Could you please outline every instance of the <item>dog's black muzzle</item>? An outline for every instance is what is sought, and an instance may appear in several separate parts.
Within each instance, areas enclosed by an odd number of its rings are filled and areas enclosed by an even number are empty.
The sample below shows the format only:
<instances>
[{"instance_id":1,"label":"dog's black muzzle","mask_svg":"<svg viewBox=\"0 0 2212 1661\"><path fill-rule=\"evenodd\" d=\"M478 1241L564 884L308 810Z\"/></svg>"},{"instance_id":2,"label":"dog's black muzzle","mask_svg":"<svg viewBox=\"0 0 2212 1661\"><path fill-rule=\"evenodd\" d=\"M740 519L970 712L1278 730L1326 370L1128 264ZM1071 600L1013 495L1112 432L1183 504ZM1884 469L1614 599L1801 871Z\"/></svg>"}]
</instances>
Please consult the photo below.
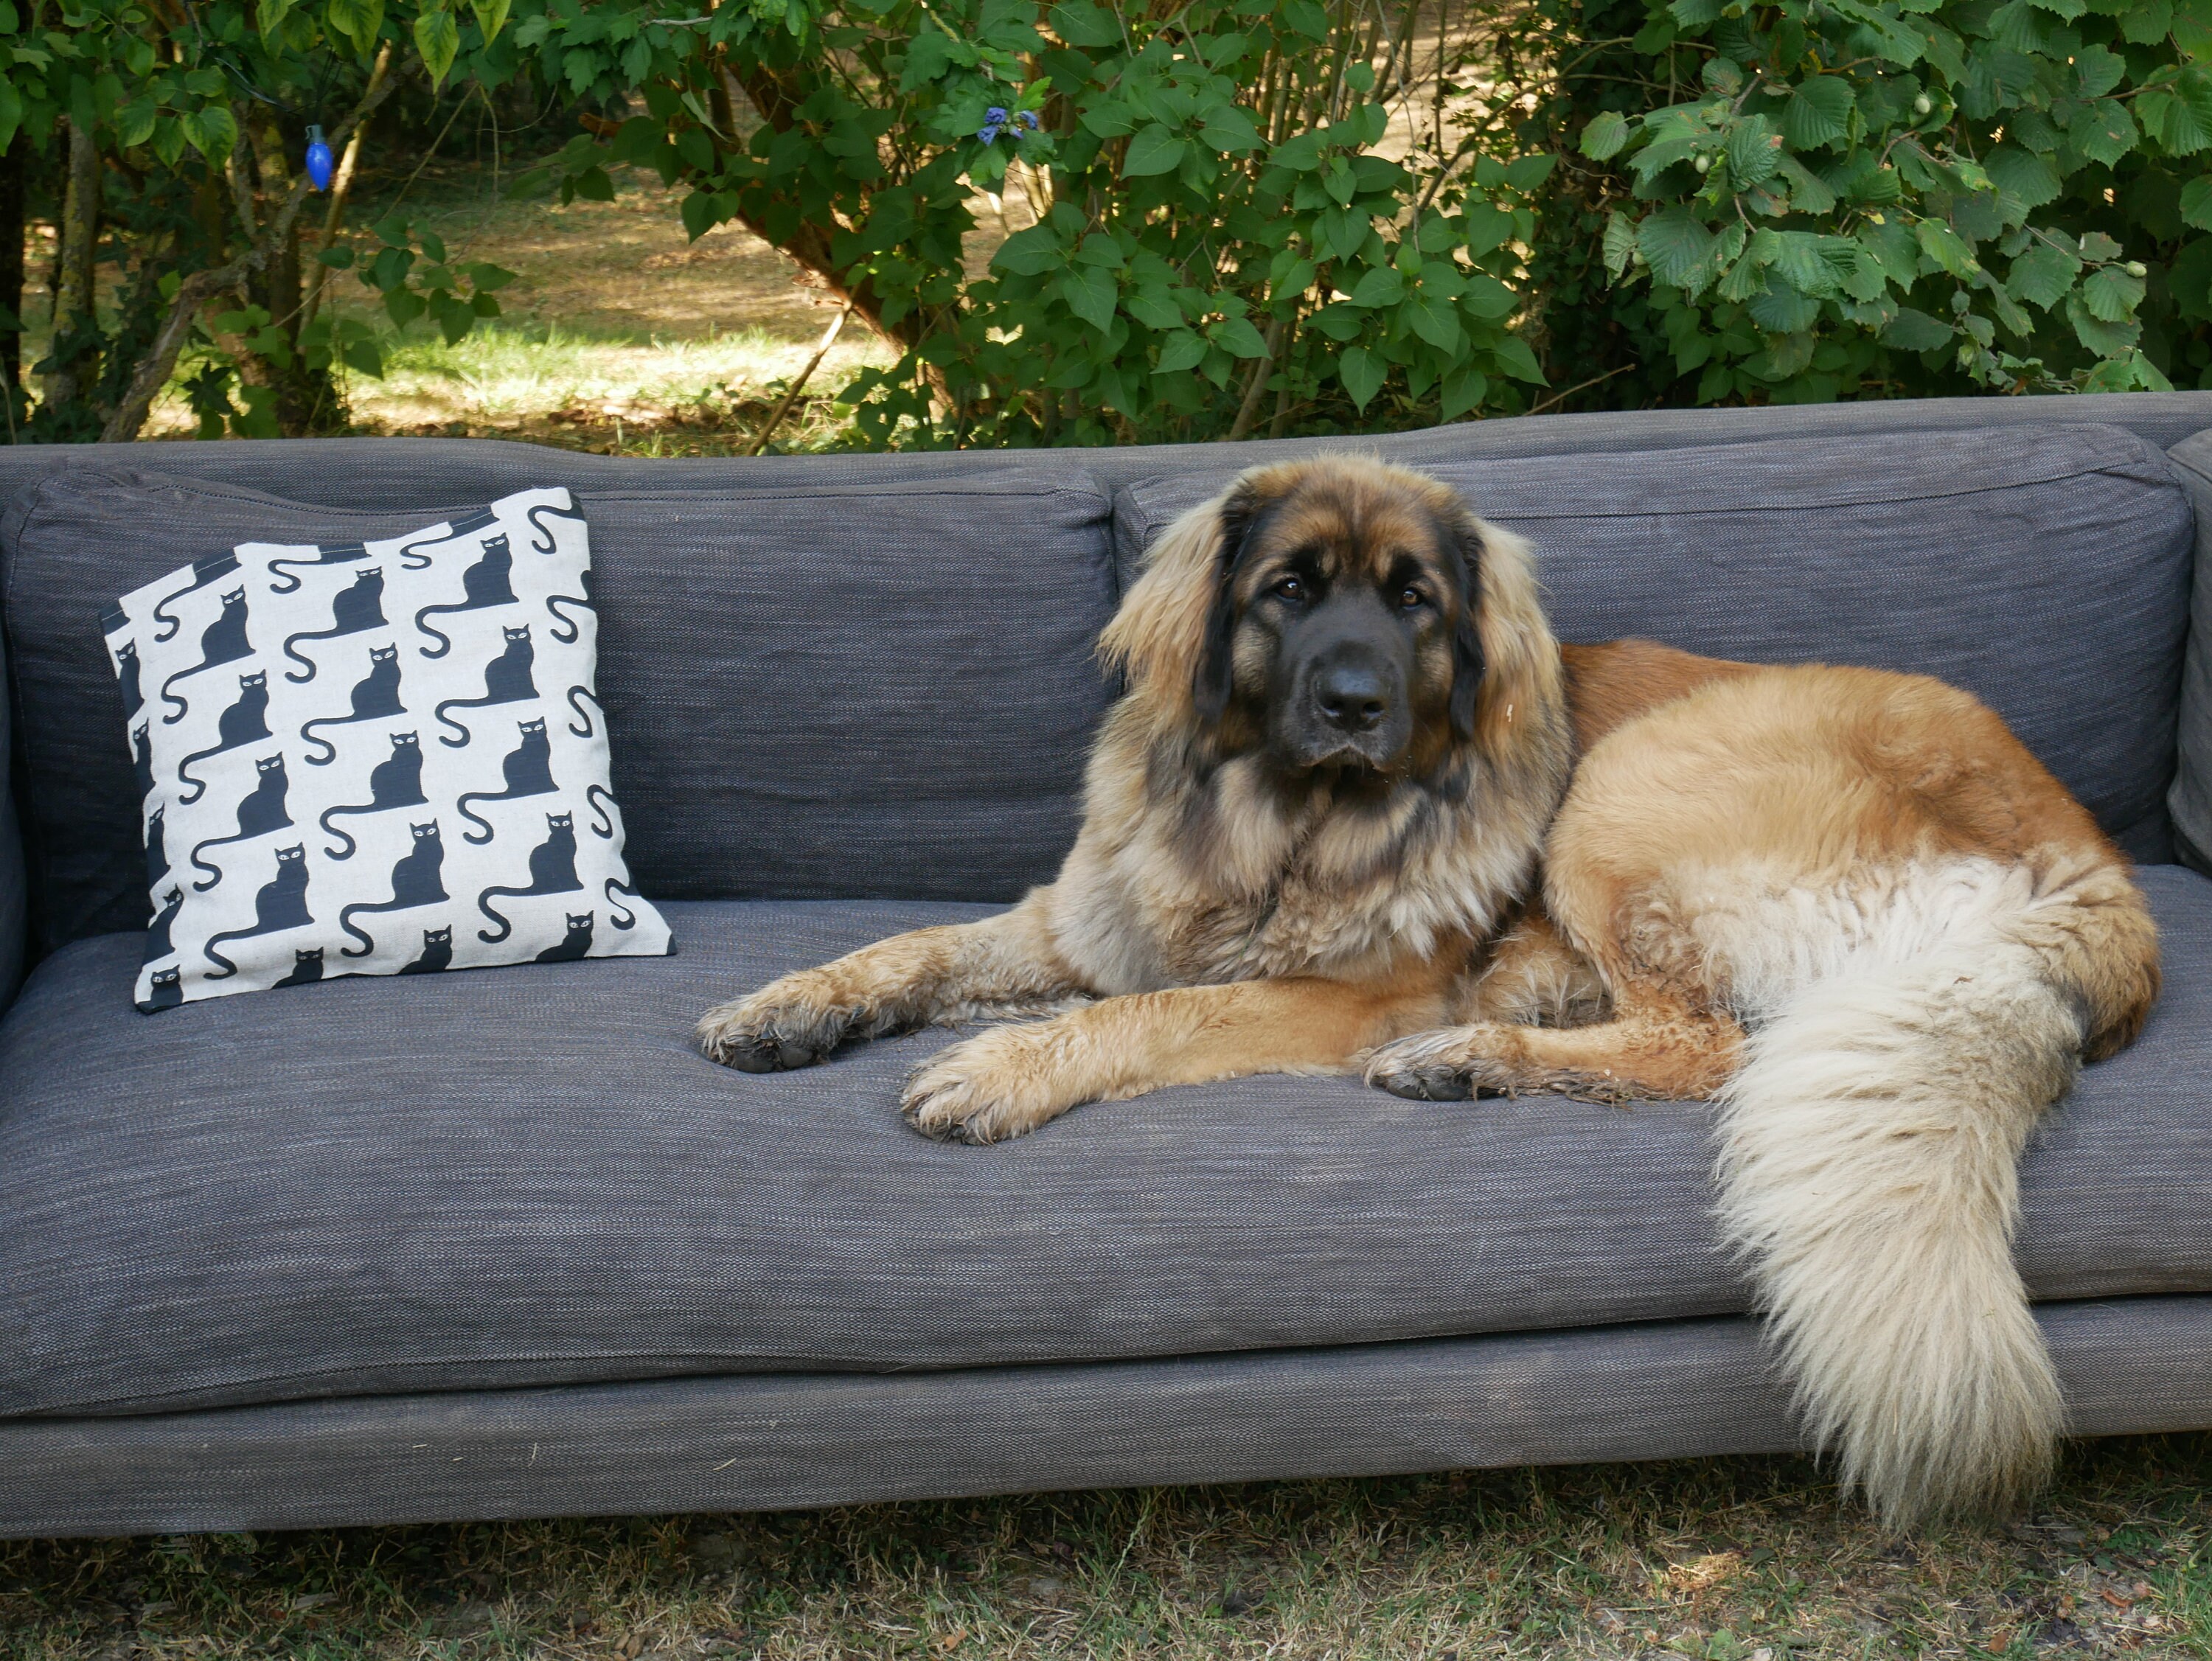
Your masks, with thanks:
<instances>
[{"instance_id":1,"label":"dog's black muzzle","mask_svg":"<svg viewBox=\"0 0 2212 1661\"><path fill-rule=\"evenodd\" d=\"M1333 597L1297 623L1283 641L1274 701L1276 744L1289 762L1301 768L1346 761L1385 770L1402 758L1412 739L1412 716L1408 692L1414 662L1408 632L1370 591Z\"/></svg>"}]
</instances>

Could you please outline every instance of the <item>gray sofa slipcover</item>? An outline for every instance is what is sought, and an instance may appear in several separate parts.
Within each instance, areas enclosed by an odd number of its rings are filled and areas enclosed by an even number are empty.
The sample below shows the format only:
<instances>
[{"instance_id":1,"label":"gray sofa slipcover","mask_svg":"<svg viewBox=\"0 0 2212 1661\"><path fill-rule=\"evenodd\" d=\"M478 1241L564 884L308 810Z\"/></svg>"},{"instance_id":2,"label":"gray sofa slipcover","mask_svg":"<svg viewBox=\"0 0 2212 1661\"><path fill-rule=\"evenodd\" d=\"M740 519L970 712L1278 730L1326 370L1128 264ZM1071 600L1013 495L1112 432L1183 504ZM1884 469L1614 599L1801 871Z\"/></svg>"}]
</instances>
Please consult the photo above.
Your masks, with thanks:
<instances>
[{"instance_id":1,"label":"gray sofa slipcover","mask_svg":"<svg viewBox=\"0 0 2212 1661\"><path fill-rule=\"evenodd\" d=\"M802 1504L1016 1489L1786 1449L1796 1434L1707 1212L1707 1114L1695 1104L1408 1103L1342 1080L1256 1079L1082 1109L1028 1138L981 1150L927 1143L898 1122L896 1082L949 1034L884 1042L795 1076L732 1074L691 1052L691 1021L729 991L915 924L975 916L1050 876L1074 831L1084 746L1112 695L1089 653L1152 535L1242 466L1312 445L645 464L476 441L340 442L0 451L0 582L9 774L0 822L0 1534L34 1536ZM1639 633L1725 656L1872 663L1940 674L1988 698L2136 859L2163 931L2168 990L2139 1045L2086 1074L2027 1156L2020 1256L2084 1435L2212 1425L2212 906L2198 849L2212 846L2212 598L2193 598L2201 524L2212 525L2212 394L1533 419L1458 426L1363 446L1438 473L1539 545L1556 622L1571 640ZM107 597L246 536L363 537L544 482L569 485L592 525L602 681L639 887L668 909L678 955L311 985L140 1015L129 1004L146 906L130 761L96 617Z\"/></svg>"}]
</instances>

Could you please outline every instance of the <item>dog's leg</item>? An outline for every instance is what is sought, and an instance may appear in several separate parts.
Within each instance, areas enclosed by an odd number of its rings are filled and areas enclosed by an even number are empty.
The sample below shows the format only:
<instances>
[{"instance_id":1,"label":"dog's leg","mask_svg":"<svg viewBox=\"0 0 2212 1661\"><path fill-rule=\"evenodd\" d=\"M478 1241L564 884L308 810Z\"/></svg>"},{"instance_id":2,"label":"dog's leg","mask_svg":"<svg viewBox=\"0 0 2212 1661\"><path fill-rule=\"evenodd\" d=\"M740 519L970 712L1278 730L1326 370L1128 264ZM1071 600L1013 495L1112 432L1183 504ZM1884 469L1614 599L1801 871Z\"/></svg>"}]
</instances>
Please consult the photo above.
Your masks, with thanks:
<instances>
[{"instance_id":1,"label":"dog's leg","mask_svg":"<svg viewBox=\"0 0 2212 1661\"><path fill-rule=\"evenodd\" d=\"M922 929L879 942L822 967L787 974L753 993L711 1010L699 1022L696 1037L703 1053L717 1062L748 1071L775 1071L812 1064L847 1040L878 1036L976 1013L994 1005L1057 1001L1086 991L1053 943L1040 891L1006 912L971 924Z\"/></svg>"},{"instance_id":2,"label":"dog's leg","mask_svg":"<svg viewBox=\"0 0 2212 1661\"><path fill-rule=\"evenodd\" d=\"M1158 1088L1262 1073L1322 1074L1342 1071L1368 1046L1440 1019L1445 1001L1434 980L1377 988L1310 978L1168 989L1113 997L1045 1021L994 1028L945 1049L916 1071L903 1092L902 1106L915 1128L940 1139L988 1143L1025 1133L1084 1101L1130 1098Z\"/></svg>"},{"instance_id":3,"label":"dog's leg","mask_svg":"<svg viewBox=\"0 0 2212 1661\"><path fill-rule=\"evenodd\" d=\"M1405 1097L1443 1100L1484 1095L1551 1093L1606 1103L1635 1100L1701 1100L1711 1096L1735 1070L1744 1040L1742 1028L1727 1015L1695 1008L1649 988L1630 986L1617 999L1613 1018L1595 1024L1561 1028L1511 1025L1492 1021L1419 1034L1382 1046L1366 1062L1367 1082Z\"/></svg>"}]
</instances>

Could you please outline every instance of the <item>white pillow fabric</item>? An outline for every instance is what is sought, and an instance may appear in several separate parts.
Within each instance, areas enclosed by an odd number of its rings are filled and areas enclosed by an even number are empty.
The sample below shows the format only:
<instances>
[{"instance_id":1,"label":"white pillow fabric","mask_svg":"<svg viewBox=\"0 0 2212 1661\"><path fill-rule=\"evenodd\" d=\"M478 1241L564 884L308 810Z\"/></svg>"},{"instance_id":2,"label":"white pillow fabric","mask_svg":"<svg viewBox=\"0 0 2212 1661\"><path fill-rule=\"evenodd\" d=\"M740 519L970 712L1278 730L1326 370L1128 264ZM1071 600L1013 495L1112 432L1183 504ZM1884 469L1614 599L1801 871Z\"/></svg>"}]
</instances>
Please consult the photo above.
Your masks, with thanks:
<instances>
[{"instance_id":1,"label":"white pillow fabric","mask_svg":"<svg viewBox=\"0 0 2212 1661\"><path fill-rule=\"evenodd\" d=\"M529 490L403 538L331 545L244 544L125 595L102 620L123 693L144 803L152 922L136 999L149 1012L216 996L352 974L399 974L593 956L665 955L672 943L665 920L629 887L622 820L611 791L606 724L595 695L597 618L588 598L588 530L564 488Z\"/></svg>"}]
</instances>

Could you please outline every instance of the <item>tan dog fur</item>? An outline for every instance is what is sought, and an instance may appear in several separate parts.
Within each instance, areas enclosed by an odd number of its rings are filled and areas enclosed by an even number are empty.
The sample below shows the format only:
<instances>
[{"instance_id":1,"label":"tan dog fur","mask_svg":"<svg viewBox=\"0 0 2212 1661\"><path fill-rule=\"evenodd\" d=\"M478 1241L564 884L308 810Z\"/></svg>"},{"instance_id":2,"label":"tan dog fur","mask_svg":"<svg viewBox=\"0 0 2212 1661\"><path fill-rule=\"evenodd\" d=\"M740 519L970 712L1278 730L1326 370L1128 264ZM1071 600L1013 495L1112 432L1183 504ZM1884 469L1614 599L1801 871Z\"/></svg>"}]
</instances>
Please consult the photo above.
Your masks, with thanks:
<instances>
[{"instance_id":1,"label":"tan dog fur","mask_svg":"<svg viewBox=\"0 0 2212 1661\"><path fill-rule=\"evenodd\" d=\"M1543 617L1528 551L1433 481L1365 461L1327 458L1262 470L1170 528L1101 644L1129 681L1091 759L1083 831L1058 880L997 918L897 937L710 1012L699 1032L708 1055L751 1066L805 1064L850 1038L988 1014L1062 1007L1049 1021L990 1029L939 1052L908 1083L904 1110L926 1133L984 1143L1030 1131L1076 1104L1249 1073L1364 1070L1370 1082L1415 1097L1558 1092L1593 1099L1716 1098L1723 1222L1749 1261L1811 1433L1891 1521L2018 1499L2040 1479L2063 1421L2057 1386L2009 1253L2020 1148L2078 1064L2130 1042L2158 992L2156 934L2121 854L1991 711L1939 682L1869 670L1728 664L1639 641L1559 651ZM1445 718L1453 661L1425 635L1414 687L1415 735L1401 767L1373 778L1318 777L1286 788L1256 731L1200 718L1191 687L1220 585L1243 619L1289 549L1319 548L1346 581L1416 553L1444 609L1471 607L1484 669L1468 731ZM1265 683L1265 633L1238 623L1233 664L1242 689ZM1224 538L1240 524L1264 524L1232 564Z\"/></svg>"}]
</instances>

